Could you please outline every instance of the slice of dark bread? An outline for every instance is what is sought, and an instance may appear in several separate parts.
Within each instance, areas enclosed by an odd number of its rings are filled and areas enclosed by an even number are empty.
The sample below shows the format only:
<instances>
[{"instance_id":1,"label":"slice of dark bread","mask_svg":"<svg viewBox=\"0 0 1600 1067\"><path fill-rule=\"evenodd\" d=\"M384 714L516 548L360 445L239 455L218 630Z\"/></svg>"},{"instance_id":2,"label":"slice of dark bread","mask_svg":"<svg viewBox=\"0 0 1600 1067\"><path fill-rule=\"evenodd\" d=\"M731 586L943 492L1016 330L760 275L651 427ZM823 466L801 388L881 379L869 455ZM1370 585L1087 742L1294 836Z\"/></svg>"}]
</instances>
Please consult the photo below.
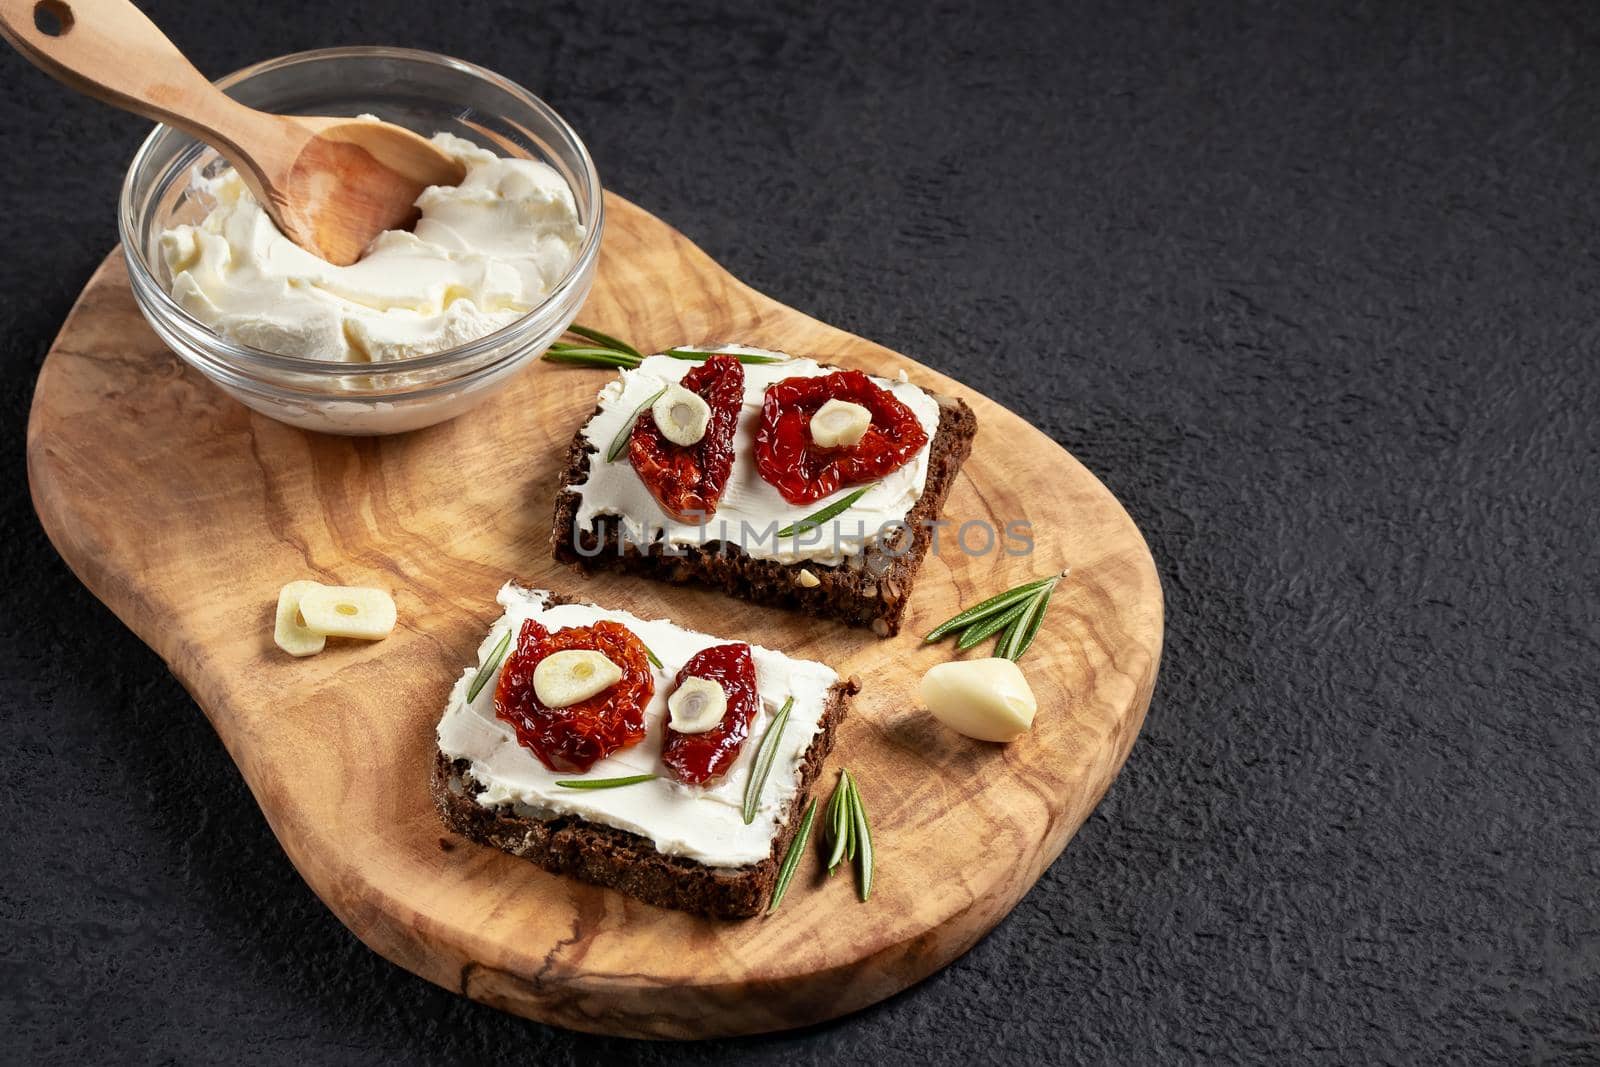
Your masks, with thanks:
<instances>
[{"instance_id":1,"label":"slice of dark bread","mask_svg":"<svg viewBox=\"0 0 1600 1067\"><path fill-rule=\"evenodd\" d=\"M737 546L722 541L680 547L668 556L659 542L645 550L621 540L620 521L611 517L596 517L589 529L575 529L580 496L569 488L586 482L595 449L579 429L572 440L557 495L551 537L554 558L584 573L599 569L614 569L675 583L698 581L752 602L794 608L815 616L868 627L880 638L896 634L947 496L963 463L969 457L977 426L974 412L959 398L930 393L940 407L940 420L931 445L924 493L906 517L907 526L891 543L878 542L834 567L807 561L788 564L749 556ZM801 584L802 570L818 580L810 587Z\"/></svg>"},{"instance_id":2,"label":"slice of dark bread","mask_svg":"<svg viewBox=\"0 0 1600 1067\"><path fill-rule=\"evenodd\" d=\"M766 859L742 868L712 868L694 860L662 854L643 836L569 815L545 819L518 813L509 806L484 807L476 801L482 787L472 780L468 762L437 753L429 784L435 805L446 827L470 839L531 861L545 869L624 892L650 904L721 918L740 918L759 914L767 904L783 857L799 825L804 806L832 748L836 731L860 685L853 677L832 685L818 730L801 763L799 789ZM549 604L570 603L571 599L552 595ZM754 736L746 744L759 744Z\"/></svg>"}]
</instances>

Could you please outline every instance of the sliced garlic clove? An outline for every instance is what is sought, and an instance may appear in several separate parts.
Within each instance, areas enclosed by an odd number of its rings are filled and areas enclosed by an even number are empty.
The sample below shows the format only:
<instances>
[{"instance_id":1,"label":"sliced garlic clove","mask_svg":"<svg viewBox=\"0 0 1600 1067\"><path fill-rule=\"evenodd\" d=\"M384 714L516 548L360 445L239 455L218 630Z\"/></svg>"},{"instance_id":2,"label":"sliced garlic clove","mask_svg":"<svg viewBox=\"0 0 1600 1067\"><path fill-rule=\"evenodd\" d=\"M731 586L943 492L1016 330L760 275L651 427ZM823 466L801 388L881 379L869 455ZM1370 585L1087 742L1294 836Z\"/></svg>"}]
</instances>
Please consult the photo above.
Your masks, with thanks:
<instances>
[{"instance_id":1,"label":"sliced garlic clove","mask_svg":"<svg viewBox=\"0 0 1600 1067\"><path fill-rule=\"evenodd\" d=\"M275 620L274 641L281 650L292 656L303 657L314 655L323 651L326 641L325 636L308 628L300 617L300 606L303 595L309 591L320 587L320 583L304 580L297 580L285 584L280 591Z\"/></svg>"},{"instance_id":2,"label":"sliced garlic clove","mask_svg":"<svg viewBox=\"0 0 1600 1067\"><path fill-rule=\"evenodd\" d=\"M928 670L922 680L920 688L922 699L935 718L956 731L979 740L1005 742L1013 740L1030 730L1037 708L1036 699L1016 662L1001 657L941 663Z\"/></svg>"},{"instance_id":3,"label":"sliced garlic clove","mask_svg":"<svg viewBox=\"0 0 1600 1067\"><path fill-rule=\"evenodd\" d=\"M679 734L698 734L708 732L720 723L727 710L727 696L722 686L713 680L691 676L684 680L668 700L669 726Z\"/></svg>"},{"instance_id":4,"label":"sliced garlic clove","mask_svg":"<svg viewBox=\"0 0 1600 1067\"><path fill-rule=\"evenodd\" d=\"M302 594L300 601L300 613L308 629L326 636L375 640L384 639L393 629L397 620L396 606L391 596L381 588L318 586Z\"/></svg>"},{"instance_id":5,"label":"sliced garlic clove","mask_svg":"<svg viewBox=\"0 0 1600 1067\"><path fill-rule=\"evenodd\" d=\"M808 568L802 568L797 575L797 584L805 588L815 588L820 586L821 582L820 578Z\"/></svg>"},{"instance_id":6,"label":"sliced garlic clove","mask_svg":"<svg viewBox=\"0 0 1600 1067\"><path fill-rule=\"evenodd\" d=\"M541 660L535 668L533 678L535 694L540 703L550 708L564 708L591 698L620 681L623 675L621 668L602 653L594 650L570 649L552 653Z\"/></svg>"},{"instance_id":7,"label":"sliced garlic clove","mask_svg":"<svg viewBox=\"0 0 1600 1067\"><path fill-rule=\"evenodd\" d=\"M709 422L709 405L700 396L674 382L654 401L651 411L657 427L666 439L681 446L693 445L703 438Z\"/></svg>"},{"instance_id":8,"label":"sliced garlic clove","mask_svg":"<svg viewBox=\"0 0 1600 1067\"><path fill-rule=\"evenodd\" d=\"M851 447L859 442L871 424L871 412L860 404L830 398L812 416L809 426L812 439L819 447Z\"/></svg>"}]
</instances>

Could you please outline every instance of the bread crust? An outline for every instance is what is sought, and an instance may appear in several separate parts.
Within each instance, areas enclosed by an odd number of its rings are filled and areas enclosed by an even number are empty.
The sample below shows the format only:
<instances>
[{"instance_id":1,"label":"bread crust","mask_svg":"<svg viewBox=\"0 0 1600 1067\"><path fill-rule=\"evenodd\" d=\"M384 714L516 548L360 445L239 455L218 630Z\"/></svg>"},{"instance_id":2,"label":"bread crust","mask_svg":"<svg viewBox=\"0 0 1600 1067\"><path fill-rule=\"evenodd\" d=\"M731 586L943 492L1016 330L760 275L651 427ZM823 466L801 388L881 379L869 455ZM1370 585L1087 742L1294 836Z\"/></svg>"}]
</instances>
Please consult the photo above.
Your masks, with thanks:
<instances>
[{"instance_id":1,"label":"bread crust","mask_svg":"<svg viewBox=\"0 0 1600 1067\"><path fill-rule=\"evenodd\" d=\"M676 583L698 581L736 597L870 628L879 638L897 634L915 579L934 536L934 527L959 470L969 456L977 426L976 415L961 399L930 393L940 406L940 420L930 448L928 473L923 494L907 516L911 546L877 544L833 567L807 561L788 564L749 556L736 546L719 541L700 546L684 546L669 556L659 543L645 551L621 540L620 523L615 517L597 517L587 530L576 530L576 516L582 497L570 487L585 483L597 449L588 443L581 427L574 435L557 491L551 538L553 557L585 574L606 568ZM801 585L801 571L808 571L818 580L814 586Z\"/></svg>"},{"instance_id":2,"label":"bread crust","mask_svg":"<svg viewBox=\"0 0 1600 1067\"><path fill-rule=\"evenodd\" d=\"M591 822L570 814L546 820L516 813L507 806L485 807L476 801L482 787L472 780L468 762L437 753L429 788L444 825L462 836L537 864L544 869L624 892L646 903L718 918L741 918L756 915L767 905L783 855L798 828L804 806L834 744L835 733L860 685L851 677L831 686L818 732L802 758L800 786L767 858L755 864L735 869L713 868L692 859L661 854L648 839L628 831Z\"/></svg>"}]
</instances>

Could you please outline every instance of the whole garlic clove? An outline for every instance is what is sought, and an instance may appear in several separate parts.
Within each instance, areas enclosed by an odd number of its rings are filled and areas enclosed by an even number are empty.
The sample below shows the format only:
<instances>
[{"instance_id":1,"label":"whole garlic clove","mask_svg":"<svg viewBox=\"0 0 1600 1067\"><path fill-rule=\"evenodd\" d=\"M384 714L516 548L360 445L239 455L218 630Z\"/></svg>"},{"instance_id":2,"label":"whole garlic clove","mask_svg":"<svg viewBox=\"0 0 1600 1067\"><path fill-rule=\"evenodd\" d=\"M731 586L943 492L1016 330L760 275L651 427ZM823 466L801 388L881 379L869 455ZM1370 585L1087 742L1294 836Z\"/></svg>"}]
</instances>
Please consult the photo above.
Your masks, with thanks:
<instances>
[{"instance_id":1,"label":"whole garlic clove","mask_svg":"<svg viewBox=\"0 0 1600 1067\"><path fill-rule=\"evenodd\" d=\"M708 732L721 722L727 710L727 695L721 685L709 679L691 677L684 680L668 700L669 726L679 734L698 734Z\"/></svg>"},{"instance_id":2,"label":"whole garlic clove","mask_svg":"<svg viewBox=\"0 0 1600 1067\"><path fill-rule=\"evenodd\" d=\"M564 708L591 698L620 681L623 675L622 669L602 653L594 650L570 649L555 652L545 657L536 665L533 676L535 694L540 703L550 708Z\"/></svg>"},{"instance_id":3,"label":"whole garlic clove","mask_svg":"<svg viewBox=\"0 0 1600 1067\"><path fill-rule=\"evenodd\" d=\"M666 439L681 446L693 445L703 438L709 422L709 405L700 396L678 384L669 384L653 404L651 410L657 427Z\"/></svg>"},{"instance_id":4,"label":"whole garlic clove","mask_svg":"<svg viewBox=\"0 0 1600 1067\"><path fill-rule=\"evenodd\" d=\"M327 586L318 585L300 595L299 611L307 629L328 636L374 640L382 639L392 631L397 621L397 613L394 601L386 591L374 588Z\"/></svg>"},{"instance_id":5,"label":"whole garlic clove","mask_svg":"<svg viewBox=\"0 0 1600 1067\"><path fill-rule=\"evenodd\" d=\"M941 663L927 670L920 687L922 699L935 718L956 731L979 740L1005 742L1013 740L1030 730L1038 705L1025 678L1016 662L1000 657Z\"/></svg>"},{"instance_id":6,"label":"whole garlic clove","mask_svg":"<svg viewBox=\"0 0 1600 1067\"><path fill-rule=\"evenodd\" d=\"M851 447L859 442L871 424L871 413L866 407L852 402L829 398L812 416L809 426L812 439L819 447Z\"/></svg>"},{"instance_id":7,"label":"whole garlic clove","mask_svg":"<svg viewBox=\"0 0 1600 1067\"><path fill-rule=\"evenodd\" d=\"M306 626L300 616L300 601L306 592L321 587L319 582L303 580L286 583L280 591L275 620L274 641L281 650L292 656L304 657L320 653L325 648L326 636Z\"/></svg>"}]
</instances>

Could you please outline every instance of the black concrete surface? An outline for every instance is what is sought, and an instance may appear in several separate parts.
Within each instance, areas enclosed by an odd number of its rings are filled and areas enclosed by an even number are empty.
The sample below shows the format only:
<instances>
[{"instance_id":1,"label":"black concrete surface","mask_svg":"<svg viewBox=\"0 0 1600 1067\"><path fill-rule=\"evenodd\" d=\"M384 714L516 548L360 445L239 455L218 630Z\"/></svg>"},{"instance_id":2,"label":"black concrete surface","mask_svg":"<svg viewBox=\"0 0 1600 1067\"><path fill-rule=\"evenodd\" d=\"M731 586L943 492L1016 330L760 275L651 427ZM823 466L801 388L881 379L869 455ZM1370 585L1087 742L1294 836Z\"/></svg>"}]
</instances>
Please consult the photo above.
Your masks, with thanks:
<instances>
[{"instance_id":1,"label":"black concrete surface","mask_svg":"<svg viewBox=\"0 0 1600 1067\"><path fill-rule=\"evenodd\" d=\"M76 292L115 240L114 195L146 124L69 94L11 54L0 56L4 211L0 218L0 574L0 798L0 1023L12 1062L539 1063L1056 1061L1593 1062L1600 1058L1600 824L1596 520L1600 179L1600 8L1582 3L731 3L178 4L148 8L210 75L291 50L353 41L424 46L484 63L537 90L577 124L610 186L673 222L758 289L949 372L1028 416L1100 475L1147 533L1169 597L1167 647L1147 728L1108 798L1018 909L962 961L891 1002L808 1032L688 1047L598 1040L528 1024L434 988L369 953L313 898L284 857L204 719L160 662L79 586L48 545L28 504L23 435L35 370Z\"/></svg>"}]
</instances>

